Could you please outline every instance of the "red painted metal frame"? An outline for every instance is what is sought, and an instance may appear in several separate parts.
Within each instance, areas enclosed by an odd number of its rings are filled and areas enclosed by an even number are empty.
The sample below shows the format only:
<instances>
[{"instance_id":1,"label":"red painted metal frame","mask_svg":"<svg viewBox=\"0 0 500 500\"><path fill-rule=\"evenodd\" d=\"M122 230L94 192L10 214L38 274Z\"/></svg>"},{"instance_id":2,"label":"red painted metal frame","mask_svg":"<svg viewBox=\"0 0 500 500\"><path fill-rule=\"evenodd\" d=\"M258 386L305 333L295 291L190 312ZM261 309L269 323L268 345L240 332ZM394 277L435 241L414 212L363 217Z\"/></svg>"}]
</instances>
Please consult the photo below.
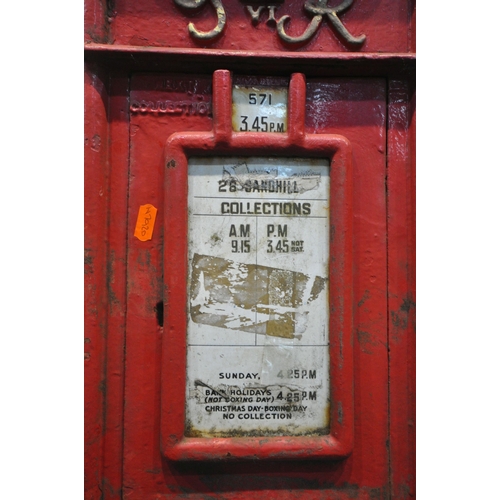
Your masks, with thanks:
<instances>
[{"instance_id":1,"label":"red painted metal frame","mask_svg":"<svg viewBox=\"0 0 500 500\"><path fill-rule=\"evenodd\" d=\"M306 87L304 74L295 73L291 77L289 93L289 133L237 133L232 131L232 85L230 71L221 70L214 72L213 87L214 125L212 132L183 132L170 135L165 148L165 228L169 230L164 245L165 311L162 367L161 410L161 451L170 460L257 459L309 459L346 457L352 452L354 419L353 405L352 294L352 186L351 147L349 141L339 134L305 134L305 105ZM331 383L330 434L325 436L301 436L218 438L189 438L184 436L185 418L187 295L188 160L190 156L207 154L228 155L254 155L271 154L279 156L328 157L331 163L330 188L330 299L330 379Z\"/></svg>"},{"instance_id":2,"label":"red painted metal frame","mask_svg":"<svg viewBox=\"0 0 500 500\"><path fill-rule=\"evenodd\" d=\"M107 199L99 194L106 188L108 150L107 137L108 128L106 112L106 106L109 96L104 82L107 75L95 65L88 65L85 69L85 160L86 164L84 184L85 192L85 297L85 395L84 403L85 413L85 486L86 498L98 498L102 481L103 455L103 430L105 423L103 408L106 401L103 389L105 377L106 329L108 299L105 286L107 247L101 243L106 241L107 225L106 215L107 207Z\"/></svg>"},{"instance_id":3,"label":"red painted metal frame","mask_svg":"<svg viewBox=\"0 0 500 500\"><path fill-rule=\"evenodd\" d=\"M415 333L416 329L415 238L415 140L415 91L408 82L403 80L389 80L388 123L389 146L388 163L388 306L389 316L388 331L389 353L389 367L391 376L389 406L390 416L391 492L393 500L404 500L415 497L415 483L416 465L415 461L416 421L415 395L416 391L415 369L416 343Z\"/></svg>"}]
</instances>

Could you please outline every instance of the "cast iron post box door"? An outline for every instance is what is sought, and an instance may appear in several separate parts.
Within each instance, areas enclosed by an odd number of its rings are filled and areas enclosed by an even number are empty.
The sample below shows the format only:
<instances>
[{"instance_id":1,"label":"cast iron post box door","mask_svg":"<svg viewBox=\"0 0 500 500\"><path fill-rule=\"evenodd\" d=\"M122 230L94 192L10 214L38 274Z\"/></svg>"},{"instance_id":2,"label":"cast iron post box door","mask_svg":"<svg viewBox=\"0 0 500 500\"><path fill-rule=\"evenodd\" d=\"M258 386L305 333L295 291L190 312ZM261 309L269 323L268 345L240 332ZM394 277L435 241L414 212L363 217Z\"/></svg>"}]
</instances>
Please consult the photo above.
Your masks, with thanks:
<instances>
[{"instance_id":1,"label":"cast iron post box door","mask_svg":"<svg viewBox=\"0 0 500 500\"><path fill-rule=\"evenodd\" d=\"M314 498L315 484L326 485L332 476L349 484L356 476L369 474L374 488L384 488L388 475L387 449L388 395L386 335L387 280L385 223L386 81L382 79L340 78L305 78L297 73L273 83L289 90L288 125L302 121L304 128L292 128L292 138L285 132L234 131L230 80L221 72L227 91L213 92L212 76L137 76L131 80L131 179L129 197L129 230L134 231L140 206L149 203L158 209L152 240L142 241L135 237L129 241L129 293L125 400L124 482L142 486L134 493L195 491L212 478L248 497L255 473L266 479L270 491L279 486L265 460L285 460L290 464L277 467L290 481L299 481ZM315 327L328 317L328 347L321 343L323 331L312 333L319 336L313 365L303 366L299 336L309 333L296 312L301 306ZM147 102L204 102L211 113L190 112L164 113L145 109ZM238 296L252 272L261 294L262 281L276 284L277 296L262 294L256 299ZM266 171L268 191L237 190L249 180L248 173ZM314 184L321 174L321 185L309 199L310 190L295 188L292 175L300 169L309 170L302 178ZM294 361L284 371L271 373L266 352L274 351ZM289 168L285 193L269 193L270 179L277 189L275 169ZM326 420L312 421L311 432L301 432L301 421L309 426L308 415L329 405ZM293 260L290 241L304 241L296 247L317 261L312 268L308 262ZM257 77L232 76L232 86L259 85ZM238 366L219 357L245 347ZM159 326L154 311L162 297L166 304L163 326ZM349 255L353 261L352 301L339 302L349 291ZM316 221L314 241L293 235L301 234ZM293 425L282 426L280 415L272 428L272 414L289 416ZM340 174L348 172L351 161L352 188L350 192ZM190 339L190 328L196 336L209 331L209 343ZM346 498L354 493L348 487L335 489ZM260 348L258 363L246 352ZM255 398L250 402L231 401L230 397ZM257 401L257 397L275 397L274 403ZM349 218L352 229L351 253L348 246ZM252 458L246 466L230 460ZM265 217L277 215L274 229ZM349 309L353 304L352 326L348 327ZM278 403L280 394L292 401ZM234 320L229 316L233 310L240 311ZM220 120L218 113L224 113L230 120ZM264 377L272 376L270 390ZM221 229L213 230L214 219Z\"/></svg>"}]
</instances>

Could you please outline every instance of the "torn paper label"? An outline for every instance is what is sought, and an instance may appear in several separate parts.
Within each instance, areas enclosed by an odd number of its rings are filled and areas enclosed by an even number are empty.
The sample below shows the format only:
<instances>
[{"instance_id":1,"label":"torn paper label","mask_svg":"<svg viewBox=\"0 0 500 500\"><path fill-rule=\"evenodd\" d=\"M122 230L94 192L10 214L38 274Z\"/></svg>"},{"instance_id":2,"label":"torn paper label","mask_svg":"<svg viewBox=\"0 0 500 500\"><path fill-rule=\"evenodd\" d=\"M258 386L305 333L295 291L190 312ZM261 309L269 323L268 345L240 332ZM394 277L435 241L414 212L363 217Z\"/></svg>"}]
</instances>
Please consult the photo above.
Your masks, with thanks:
<instances>
[{"instance_id":1,"label":"torn paper label","mask_svg":"<svg viewBox=\"0 0 500 500\"><path fill-rule=\"evenodd\" d=\"M211 256L195 254L192 263L190 290L190 315L194 322L218 327L286 338L296 337L305 331L309 312L308 305L317 298L319 293L325 289L326 278L307 275L303 273L259 265L239 263L226 259Z\"/></svg>"}]
</instances>

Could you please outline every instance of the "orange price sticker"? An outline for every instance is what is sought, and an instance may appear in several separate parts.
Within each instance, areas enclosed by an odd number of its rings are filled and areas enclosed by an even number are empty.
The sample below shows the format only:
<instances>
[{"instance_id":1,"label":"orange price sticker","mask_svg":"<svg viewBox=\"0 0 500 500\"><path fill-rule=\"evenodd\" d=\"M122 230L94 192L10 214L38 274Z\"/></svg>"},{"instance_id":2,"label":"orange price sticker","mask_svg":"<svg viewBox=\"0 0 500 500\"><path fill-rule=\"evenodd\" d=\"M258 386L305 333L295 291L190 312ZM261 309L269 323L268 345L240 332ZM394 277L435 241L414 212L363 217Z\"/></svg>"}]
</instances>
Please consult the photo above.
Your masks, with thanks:
<instances>
[{"instance_id":1,"label":"orange price sticker","mask_svg":"<svg viewBox=\"0 0 500 500\"><path fill-rule=\"evenodd\" d=\"M140 205L134 235L136 237L141 241L147 241L152 239L152 237L157 211L157 210L154 206L150 204Z\"/></svg>"}]
</instances>

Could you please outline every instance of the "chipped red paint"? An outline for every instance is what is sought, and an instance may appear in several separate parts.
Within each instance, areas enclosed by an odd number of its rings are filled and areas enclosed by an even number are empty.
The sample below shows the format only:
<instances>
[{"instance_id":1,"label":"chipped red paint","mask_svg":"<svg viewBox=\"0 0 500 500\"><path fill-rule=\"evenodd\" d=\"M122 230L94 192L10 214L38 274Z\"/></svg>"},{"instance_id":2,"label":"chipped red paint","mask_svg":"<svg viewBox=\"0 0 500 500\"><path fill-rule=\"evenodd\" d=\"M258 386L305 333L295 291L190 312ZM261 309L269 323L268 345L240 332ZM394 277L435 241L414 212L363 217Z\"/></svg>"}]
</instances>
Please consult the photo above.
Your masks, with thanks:
<instances>
[{"instance_id":1,"label":"chipped red paint","mask_svg":"<svg viewBox=\"0 0 500 500\"><path fill-rule=\"evenodd\" d=\"M104 72L95 66L87 65L85 73L85 122L84 127L85 167L85 289L85 341L84 345L85 357L85 397L84 401L85 415L85 484L86 498L99 498L102 481L104 413L106 379L104 374L105 358L105 341L108 299L105 286L106 276L106 245L101 244L106 240L107 224L107 162L108 128L106 114L106 105L108 98Z\"/></svg>"},{"instance_id":2,"label":"chipped red paint","mask_svg":"<svg viewBox=\"0 0 500 500\"><path fill-rule=\"evenodd\" d=\"M392 495L394 499L400 500L415 497L415 392L416 388L415 373L415 303L416 299L415 278L415 120L415 109L414 92L408 82L399 80L390 80L389 85L390 94L388 131L389 135L388 190L388 265L389 276L388 285L389 337L389 365L391 377L390 396L391 433L390 438L391 453Z\"/></svg>"},{"instance_id":3,"label":"chipped red paint","mask_svg":"<svg viewBox=\"0 0 500 500\"><path fill-rule=\"evenodd\" d=\"M189 21L201 29L211 29L216 18L209 0L197 12L179 8L174 1L115 2L85 1L86 80L85 97L85 486L85 499L162 499L171 498L264 499L406 499L415 497L415 229L414 198L415 118L414 90L415 10L413 0L358 0L339 18L353 35L366 34L366 43L357 49L344 45L325 18L311 41L295 48L278 40L275 25L266 23L264 12L258 25L253 25L242 1L222 0L228 21L222 36L211 42L193 41L186 28ZM164 457L161 443L163 390L168 394L183 378L165 376L169 317L161 327L156 309L164 297L175 297L177 269L175 260L164 263L164 242L170 244L184 231L181 221L165 224L164 214L170 200L163 161L168 136L192 131L198 136L214 136L223 149L233 142L233 135L218 113L228 107L227 93L217 93L214 108L203 107L194 112L161 113L134 108L133 102L190 102L194 84L202 102L212 105L212 75L218 69L229 69L239 81L254 81L259 75L287 80L296 72L306 75L295 98L306 102L291 123L304 123L304 136L345 136L352 147L353 276L352 303L352 453L346 458L315 460L286 459L278 448L272 461L226 462L176 462ZM142 242L132 236L140 204L152 203L158 210L152 241ZM303 10L304 1L292 0L277 8L276 15L290 14L286 33L300 34L312 17ZM301 140L301 128L291 127L292 142ZM257 138L249 140L254 152L266 144ZM275 446L265 439L263 455Z\"/></svg>"},{"instance_id":4,"label":"chipped red paint","mask_svg":"<svg viewBox=\"0 0 500 500\"><path fill-rule=\"evenodd\" d=\"M110 95L108 111L110 127L109 157L108 226L107 282L108 300L108 318L106 362L107 400L105 408L105 427L103 461L103 489L107 498L114 500L121 498L122 482L123 414L123 382L124 372L123 357L125 342L127 271L126 264L127 218L123 216L127 211L127 197L123 195L128 189L129 147L129 120L128 77L122 73L112 73L109 80Z\"/></svg>"}]
</instances>

